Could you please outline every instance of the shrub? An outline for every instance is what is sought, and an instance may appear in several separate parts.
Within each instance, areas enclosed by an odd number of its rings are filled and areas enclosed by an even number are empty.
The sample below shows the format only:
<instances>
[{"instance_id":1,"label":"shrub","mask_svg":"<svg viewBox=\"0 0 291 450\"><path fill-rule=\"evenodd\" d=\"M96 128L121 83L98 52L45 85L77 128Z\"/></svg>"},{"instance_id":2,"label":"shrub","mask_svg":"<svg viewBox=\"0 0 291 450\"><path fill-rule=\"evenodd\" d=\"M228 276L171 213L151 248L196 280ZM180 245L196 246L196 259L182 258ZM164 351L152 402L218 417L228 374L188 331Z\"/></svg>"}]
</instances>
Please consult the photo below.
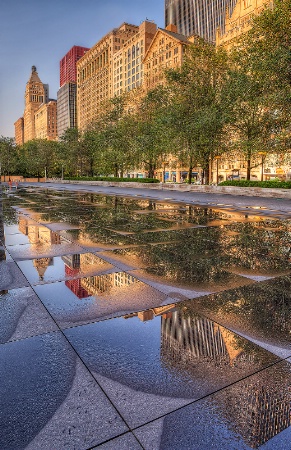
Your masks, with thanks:
<instances>
[{"instance_id":1,"label":"shrub","mask_svg":"<svg viewBox=\"0 0 291 450\"><path fill-rule=\"evenodd\" d=\"M99 176L97 177L67 177L63 178L66 180L79 181L99 181L120 182L130 182L149 183L159 183L160 181L156 179L148 178L125 178L113 177Z\"/></svg>"},{"instance_id":2,"label":"shrub","mask_svg":"<svg viewBox=\"0 0 291 450\"><path fill-rule=\"evenodd\" d=\"M248 187L252 187L271 188L291 189L291 181L275 181L271 180L267 181L261 181L241 180L227 180L229 181L224 181L220 183L219 182L219 186L229 186Z\"/></svg>"}]
</instances>

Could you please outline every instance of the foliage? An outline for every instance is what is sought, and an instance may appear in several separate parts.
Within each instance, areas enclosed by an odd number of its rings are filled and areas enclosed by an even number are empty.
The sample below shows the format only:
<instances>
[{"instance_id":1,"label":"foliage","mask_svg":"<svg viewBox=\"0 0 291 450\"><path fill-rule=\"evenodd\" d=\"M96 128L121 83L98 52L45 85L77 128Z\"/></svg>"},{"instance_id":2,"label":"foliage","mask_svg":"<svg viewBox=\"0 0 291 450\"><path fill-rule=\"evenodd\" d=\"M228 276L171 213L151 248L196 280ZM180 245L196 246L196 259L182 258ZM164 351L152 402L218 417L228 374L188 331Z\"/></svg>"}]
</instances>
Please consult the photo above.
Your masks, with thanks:
<instances>
[{"instance_id":1,"label":"foliage","mask_svg":"<svg viewBox=\"0 0 291 450\"><path fill-rule=\"evenodd\" d=\"M113 177L98 176L94 177L68 177L64 178L67 180L88 181L99 181L120 182L130 182L149 183L159 183L159 180L158 180L154 178L135 178L117 177Z\"/></svg>"},{"instance_id":2,"label":"foliage","mask_svg":"<svg viewBox=\"0 0 291 450\"><path fill-rule=\"evenodd\" d=\"M158 87L148 92L139 103L134 113L134 132L132 140L133 156L136 167L143 167L147 172L149 178L153 178L156 169L162 166L163 162L167 159L171 143L172 143L170 130L167 124L167 113L169 105L169 91L161 86Z\"/></svg>"},{"instance_id":3,"label":"foliage","mask_svg":"<svg viewBox=\"0 0 291 450\"><path fill-rule=\"evenodd\" d=\"M16 148L14 144L14 139L12 138L1 136L0 139L0 170L1 174L5 176L9 176L10 174L15 173L16 167L17 157Z\"/></svg>"},{"instance_id":4,"label":"foliage","mask_svg":"<svg viewBox=\"0 0 291 450\"><path fill-rule=\"evenodd\" d=\"M189 45L185 52L185 60L181 69L169 70L167 76L172 92L172 103L169 111L171 124L175 131L180 144L176 156L189 167L189 182L191 182L192 169L200 165L204 171L204 175L208 183L210 160L222 151L224 136L224 130L227 106L224 101L224 95L227 72L227 54L221 49L216 50L214 46L197 37L193 44Z\"/></svg>"},{"instance_id":5,"label":"foliage","mask_svg":"<svg viewBox=\"0 0 291 450\"><path fill-rule=\"evenodd\" d=\"M291 189L291 181L271 181L273 180L266 181L262 181L240 180L230 180L228 181L224 181L220 183L219 182L219 186L228 186L249 187L271 188Z\"/></svg>"}]
</instances>

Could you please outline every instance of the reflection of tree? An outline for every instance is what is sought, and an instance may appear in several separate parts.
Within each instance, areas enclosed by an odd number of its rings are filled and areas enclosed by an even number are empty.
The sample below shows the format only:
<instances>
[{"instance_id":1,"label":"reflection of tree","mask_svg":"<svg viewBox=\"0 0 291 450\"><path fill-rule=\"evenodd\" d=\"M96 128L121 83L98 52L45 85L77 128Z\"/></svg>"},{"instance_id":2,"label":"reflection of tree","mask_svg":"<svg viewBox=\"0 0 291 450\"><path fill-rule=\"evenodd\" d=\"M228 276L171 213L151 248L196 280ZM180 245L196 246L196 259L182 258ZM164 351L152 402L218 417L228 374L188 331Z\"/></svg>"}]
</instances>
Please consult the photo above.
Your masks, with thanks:
<instances>
[{"instance_id":1,"label":"reflection of tree","mask_svg":"<svg viewBox=\"0 0 291 450\"><path fill-rule=\"evenodd\" d=\"M291 247L290 232L288 226L280 222L280 228L276 229L277 230L260 227L253 223L239 224L231 227L234 229L239 229L239 234L226 238L225 245L225 253L232 257L232 264L238 264L242 267L254 269L270 270L271 269L285 269L290 265Z\"/></svg>"},{"instance_id":2,"label":"reflection of tree","mask_svg":"<svg viewBox=\"0 0 291 450\"><path fill-rule=\"evenodd\" d=\"M291 317L291 275L259 283L254 284L212 295L203 298L201 302L197 300L194 305L190 302L183 302L185 308L190 311L194 311L198 308L216 320L224 320L224 323L235 323L247 329L258 332L264 336L277 337L284 341L290 341Z\"/></svg>"}]
</instances>

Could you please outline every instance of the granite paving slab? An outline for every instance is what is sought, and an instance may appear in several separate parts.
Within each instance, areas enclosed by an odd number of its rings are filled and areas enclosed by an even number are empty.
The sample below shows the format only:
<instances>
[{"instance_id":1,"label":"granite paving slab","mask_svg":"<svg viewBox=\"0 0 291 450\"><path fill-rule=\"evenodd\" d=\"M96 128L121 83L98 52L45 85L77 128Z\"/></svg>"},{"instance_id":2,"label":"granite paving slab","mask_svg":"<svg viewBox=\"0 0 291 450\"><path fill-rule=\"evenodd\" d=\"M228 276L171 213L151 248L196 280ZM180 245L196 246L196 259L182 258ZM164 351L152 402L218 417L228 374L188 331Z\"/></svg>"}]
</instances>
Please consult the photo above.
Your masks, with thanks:
<instances>
[{"instance_id":1,"label":"granite paving slab","mask_svg":"<svg viewBox=\"0 0 291 450\"><path fill-rule=\"evenodd\" d=\"M111 404L60 332L56 332L7 344L0 346L0 417L1 423L0 448L4 450L27 449L45 449L50 450L54 448L66 450L70 448L83 449L90 448L126 432L128 428L115 409Z\"/></svg>"},{"instance_id":2,"label":"granite paving slab","mask_svg":"<svg viewBox=\"0 0 291 450\"><path fill-rule=\"evenodd\" d=\"M276 449L286 450L290 449L291 423L290 411L291 389L291 379L290 364L282 362L264 370L194 403L134 431L136 435L146 450L170 450L192 449L207 450L212 449L227 450Z\"/></svg>"},{"instance_id":3,"label":"granite paving slab","mask_svg":"<svg viewBox=\"0 0 291 450\"><path fill-rule=\"evenodd\" d=\"M70 254L83 253L84 249L77 245L73 243L64 240L60 240L56 239L55 243L45 242L38 242L31 244L15 245L11 246L7 246L7 250L15 261L18 261L30 259L37 259L46 257L61 256Z\"/></svg>"},{"instance_id":4,"label":"granite paving slab","mask_svg":"<svg viewBox=\"0 0 291 450\"><path fill-rule=\"evenodd\" d=\"M34 292L30 287L23 287L25 288L7 290L0 293L0 343L4 343L10 341L17 340L57 330L57 326Z\"/></svg>"},{"instance_id":5,"label":"granite paving slab","mask_svg":"<svg viewBox=\"0 0 291 450\"><path fill-rule=\"evenodd\" d=\"M16 263L10 260L7 261L3 259L0 263L0 291L4 290L8 290L20 287L29 286L29 283L21 271L16 264ZM1 256L1 250L0 253Z\"/></svg>"},{"instance_id":6,"label":"granite paving slab","mask_svg":"<svg viewBox=\"0 0 291 450\"><path fill-rule=\"evenodd\" d=\"M133 433L126 433L126 434L120 437L113 439L106 443L102 444L97 447L94 447L94 449L109 450L138 450L142 450L143 448L135 437Z\"/></svg>"},{"instance_id":7,"label":"granite paving slab","mask_svg":"<svg viewBox=\"0 0 291 450\"><path fill-rule=\"evenodd\" d=\"M173 310L173 304L171 309L165 307L141 312L135 315L108 320L65 330L65 334L96 379L131 427L135 427L232 384L276 362L279 358L221 326L209 320L197 315L193 318L185 317L179 309Z\"/></svg>"}]
</instances>

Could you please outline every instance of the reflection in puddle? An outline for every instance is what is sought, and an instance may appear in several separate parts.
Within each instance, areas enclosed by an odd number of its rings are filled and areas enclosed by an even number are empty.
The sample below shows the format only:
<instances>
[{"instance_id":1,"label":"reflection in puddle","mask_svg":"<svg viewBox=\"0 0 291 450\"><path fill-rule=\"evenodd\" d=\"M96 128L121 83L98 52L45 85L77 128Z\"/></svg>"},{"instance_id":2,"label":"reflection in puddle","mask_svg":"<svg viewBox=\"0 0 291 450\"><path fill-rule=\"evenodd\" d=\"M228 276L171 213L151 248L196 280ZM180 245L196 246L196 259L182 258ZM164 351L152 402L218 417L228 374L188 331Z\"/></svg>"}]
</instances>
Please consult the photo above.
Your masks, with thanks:
<instances>
[{"instance_id":1,"label":"reflection in puddle","mask_svg":"<svg viewBox=\"0 0 291 450\"><path fill-rule=\"evenodd\" d=\"M203 431L201 424L205 422L213 446L215 433L231 436L230 445L221 445L219 440L216 448L233 448L239 441L238 448L257 448L290 425L290 364L279 361L278 353L265 350L271 344L290 349L290 320L291 220L279 220L268 211L245 208L238 211L230 205L204 206L164 202L139 198L128 198L80 192L71 193L46 189L19 189L16 196L7 195L3 200L4 234L2 221L0 227L0 263L8 264L6 246L19 267L38 295L34 297L35 305L44 305L57 325L61 327L106 394L132 427L142 425L164 415L160 448L170 448L180 432L180 441L175 448L198 448ZM180 412L176 409L186 405L189 415L182 410L181 428L175 425ZM19 298L11 304L16 312L18 300L22 312L27 306ZM23 331L20 320L21 338L30 336ZM1 301L9 318L10 309ZM8 299L9 294L2 293L1 299ZM201 448L206 443L203 436Z\"/></svg>"}]
</instances>

